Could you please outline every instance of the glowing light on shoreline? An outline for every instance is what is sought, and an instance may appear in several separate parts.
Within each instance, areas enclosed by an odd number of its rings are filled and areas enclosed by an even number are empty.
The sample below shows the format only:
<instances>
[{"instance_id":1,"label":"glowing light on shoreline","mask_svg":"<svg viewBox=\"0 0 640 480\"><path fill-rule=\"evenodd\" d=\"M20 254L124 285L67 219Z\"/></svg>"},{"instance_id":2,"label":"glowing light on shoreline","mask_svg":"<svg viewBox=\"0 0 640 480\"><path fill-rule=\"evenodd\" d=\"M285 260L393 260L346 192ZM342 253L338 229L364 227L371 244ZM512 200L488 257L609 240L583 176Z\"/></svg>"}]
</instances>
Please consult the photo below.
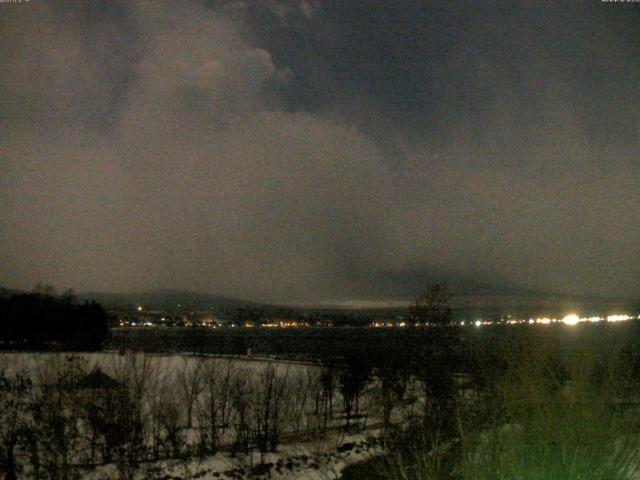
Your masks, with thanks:
<instances>
[{"instance_id":1,"label":"glowing light on shoreline","mask_svg":"<svg viewBox=\"0 0 640 480\"><path fill-rule=\"evenodd\" d=\"M571 314L566 316L561 320L564 324L573 326L580 322L580 318L575 314Z\"/></svg>"}]
</instances>

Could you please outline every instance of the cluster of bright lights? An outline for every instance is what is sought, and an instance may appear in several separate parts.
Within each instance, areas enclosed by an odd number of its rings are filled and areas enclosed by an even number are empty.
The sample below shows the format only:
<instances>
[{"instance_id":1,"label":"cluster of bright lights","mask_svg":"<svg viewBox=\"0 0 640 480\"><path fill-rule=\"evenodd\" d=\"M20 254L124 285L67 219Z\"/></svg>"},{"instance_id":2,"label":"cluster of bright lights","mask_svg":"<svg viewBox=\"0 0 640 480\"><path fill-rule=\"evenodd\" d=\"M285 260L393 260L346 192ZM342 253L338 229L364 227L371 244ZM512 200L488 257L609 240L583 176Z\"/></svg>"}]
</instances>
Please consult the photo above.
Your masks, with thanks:
<instances>
[{"instance_id":1,"label":"cluster of bright lights","mask_svg":"<svg viewBox=\"0 0 640 480\"><path fill-rule=\"evenodd\" d=\"M478 327L485 325L491 325L495 322L484 320L478 319L469 323L472 324ZM461 323L461 325L464 325L464 323Z\"/></svg>"},{"instance_id":2,"label":"cluster of bright lights","mask_svg":"<svg viewBox=\"0 0 640 480\"><path fill-rule=\"evenodd\" d=\"M577 325L581 320L579 316L575 314L570 314L566 316L560 321L566 325Z\"/></svg>"},{"instance_id":3,"label":"cluster of bright lights","mask_svg":"<svg viewBox=\"0 0 640 480\"><path fill-rule=\"evenodd\" d=\"M603 317L598 316L586 317L581 317L575 313L571 313L559 319L546 317L523 319L510 319L500 322L492 322L479 319L468 323L479 327L483 325L490 325L496 323L504 323L512 325L517 324L540 324L545 325L559 323L571 326L577 325L579 323L615 322L621 322L636 319L640 319L640 316L637 317L624 314L616 314ZM466 322L461 320L460 325L464 326Z\"/></svg>"},{"instance_id":4,"label":"cluster of bright lights","mask_svg":"<svg viewBox=\"0 0 640 480\"><path fill-rule=\"evenodd\" d=\"M604 318L599 316L589 317L579 317L575 314L571 314L563 318L562 322L568 325L575 325L582 322L588 322L595 323L603 321L610 322L618 322L631 320L637 318L632 316L624 314L620 314L610 315Z\"/></svg>"},{"instance_id":5,"label":"cluster of bright lights","mask_svg":"<svg viewBox=\"0 0 640 480\"><path fill-rule=\"evenodd\" d=\"M310 323L293 320L285 320L281 321L276 321L262 324L263 327L272 328L293 328L306 327L310 327Z\"/></svg>"},{"instance_id":6,"label":"cluster of bright lights","mask_svg":"<svg viewBox=\"0 0 640 480\"><path fill-rule=\"evenodd\" d=\"M153 326L153 323L148 321L142 322L131 322L127 324L127 323L122 321L118 324L121 326Z\"/></svg>"},{"instance_id":7,"label":"cluster of bright lights","mask_svg":"<svg viewBox=\"0 0 640 480\"><path fill-rule=\"evenodd\" d=\"M375 328L386 328L401 327L405 327L407 326L406 322L399 322L399 323L391 321L376 321L372 323L369 325ZM415 325L418 326L420 325Z\"/></svg>"},{"instance_id":8,"label":"cluster of bright lights","mask_svg":"<svg viewBox=\"0 0 640 480\"><path fill-rule=\"evenodd\" d=\"M521 324L538 325L561 324L572 326L582 323L613 322L619 322L637 319L640 320L640 315L637 317L624 314L615 314L604 317L597 316L585 317L581 317L575 313L571 313L561 318L544 317L524 319L520 319L508 317L499 321L495 321L479 319L471 320L462 320L457 324L461 326L470 325L478 327L487 325L502 324L514 325ZM409 324L403 321L399 322L395 321L385 321L379 320L371 323L370 327L379 328L407 327ZM413 326L422 326L422 324L417 323ZM271 324L265 326L280 326ZM428 324L423 325L428 327Z\"/></svg>"}]
</instances>

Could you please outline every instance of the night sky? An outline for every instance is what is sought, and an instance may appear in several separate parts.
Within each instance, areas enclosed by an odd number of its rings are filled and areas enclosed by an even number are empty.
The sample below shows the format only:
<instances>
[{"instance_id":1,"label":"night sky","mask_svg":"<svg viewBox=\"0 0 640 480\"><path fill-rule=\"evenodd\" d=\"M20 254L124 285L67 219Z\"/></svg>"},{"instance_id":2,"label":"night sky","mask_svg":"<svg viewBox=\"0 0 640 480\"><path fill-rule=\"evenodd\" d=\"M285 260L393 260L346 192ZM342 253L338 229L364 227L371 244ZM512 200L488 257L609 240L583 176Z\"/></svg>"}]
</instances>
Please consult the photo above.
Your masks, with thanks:
<instances>
[{"instance_id":1,"label":"night sky","mask_svg":"<svg viewBox=\"0 0 640 480\"><path fill-rule=\"evenodd\" d=\"M80 291L137 291L156 288L188 289L267 301L304 301L353 296L364 280L391 271L439 271L487 283L497 282L554 292L635 296L640 288L640 3L562 2L469 2L269 0L241 1L33 1L0 5L0 286L30 289L39 281Z\"/></svg>"}]
</instances>

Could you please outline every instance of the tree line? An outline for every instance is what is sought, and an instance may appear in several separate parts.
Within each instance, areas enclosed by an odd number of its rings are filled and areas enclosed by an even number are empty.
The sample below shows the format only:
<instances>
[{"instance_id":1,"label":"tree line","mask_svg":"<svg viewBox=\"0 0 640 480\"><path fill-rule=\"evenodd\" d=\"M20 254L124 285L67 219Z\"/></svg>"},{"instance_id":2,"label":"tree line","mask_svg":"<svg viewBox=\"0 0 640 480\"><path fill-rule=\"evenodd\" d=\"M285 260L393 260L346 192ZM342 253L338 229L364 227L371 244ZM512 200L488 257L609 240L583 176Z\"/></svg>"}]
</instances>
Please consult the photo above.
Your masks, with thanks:
<instances>
[{"instance_id":1,"label":"tree line","mask_svg":"<svg viewBox=\"0 0 640 480\"><path fill-rule=\"evenodd\" d=\"M86 356L55 354L34 354L29 369L16 370L15 362L0 370L0 471L19 471L29 478L70 479L83 468L109 463L117 465L120 478L132 478L142 464L171 458L181 460L212 455L221 450L230 455L243 455L259 466L266 453L275 451L282 442L321 439L336 433L358 431L374 420L386 431L392 431L400 414L404 419L411 415L421 418L432 404L418 401L428 390L418 377L411 375L397 363L390 362L385 368L360 355L348 355L325 360L318 366L290 365L274 363L245 363L232 360L201 357L155 357L143 354L114 355L101 364L92 364Z\"/></svg>"},{"instance_id":2,"label":"tree line","mask_svg":"<svg viewBox=\"0 0 640 480\"><path fill-rule=\"evenodd\" d=\"M38 291L33 293L21 293L0 299L0 348L11 349L47 349L56 348L68 350L99 350L107 335L108 331L107 316L102 306L93 301L78 305L71 291L59 296L50 291L42 292Z\"/></svg>"}]
</instances>

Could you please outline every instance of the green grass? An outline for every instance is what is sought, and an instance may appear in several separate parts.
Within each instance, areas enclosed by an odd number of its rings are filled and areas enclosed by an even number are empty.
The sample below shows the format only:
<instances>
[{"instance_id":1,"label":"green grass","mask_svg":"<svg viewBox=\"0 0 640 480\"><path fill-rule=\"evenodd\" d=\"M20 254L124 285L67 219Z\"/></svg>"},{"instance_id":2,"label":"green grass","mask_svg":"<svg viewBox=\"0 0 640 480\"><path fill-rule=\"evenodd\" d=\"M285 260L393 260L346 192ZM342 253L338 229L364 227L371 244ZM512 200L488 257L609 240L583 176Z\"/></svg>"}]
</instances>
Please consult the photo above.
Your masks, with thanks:
<instances>
[{"instance_id":1,"label":"green grass","mask_svg":"<svg viewBox=\"0 0 640 480\"><path fill-rule=\"evenodd\" d=\"M600 480L623 479L632 468L632 459L637 443L637 433L629 418L632 413L630 408L621 408L618 402L619 378L613 368L594 363L588 351L563 361L550 352L538 349L515 360L497 387L500 411L491 412L494 425L481 431L462 433L465 454L457 469L465 480Z\"/></svg>"},{"instance_id":2,"label":"green grass","mask_svg":"<svg viewBox=\"0 0 640 480\"><path fill-rule=\"evenodd\" d=\"M597 356L595 347L588 342L568 353L538 341L532 341L511 351L501 352L500 356L506 366L494 380L484 385L475 400L455 399L457 432L454 439L444 439L426 428L412 429L391 445L390 453L363 466L350 469L344 478L373 480L379 478L394 480L616 480L640 478L639 431L640 410L634 400L640 397L635 363L630 361L629 351ZM382 472L380 477L374 476L373 471ZM481 367L491 369L491 362Z\"/></svg>"}]
</instances>

